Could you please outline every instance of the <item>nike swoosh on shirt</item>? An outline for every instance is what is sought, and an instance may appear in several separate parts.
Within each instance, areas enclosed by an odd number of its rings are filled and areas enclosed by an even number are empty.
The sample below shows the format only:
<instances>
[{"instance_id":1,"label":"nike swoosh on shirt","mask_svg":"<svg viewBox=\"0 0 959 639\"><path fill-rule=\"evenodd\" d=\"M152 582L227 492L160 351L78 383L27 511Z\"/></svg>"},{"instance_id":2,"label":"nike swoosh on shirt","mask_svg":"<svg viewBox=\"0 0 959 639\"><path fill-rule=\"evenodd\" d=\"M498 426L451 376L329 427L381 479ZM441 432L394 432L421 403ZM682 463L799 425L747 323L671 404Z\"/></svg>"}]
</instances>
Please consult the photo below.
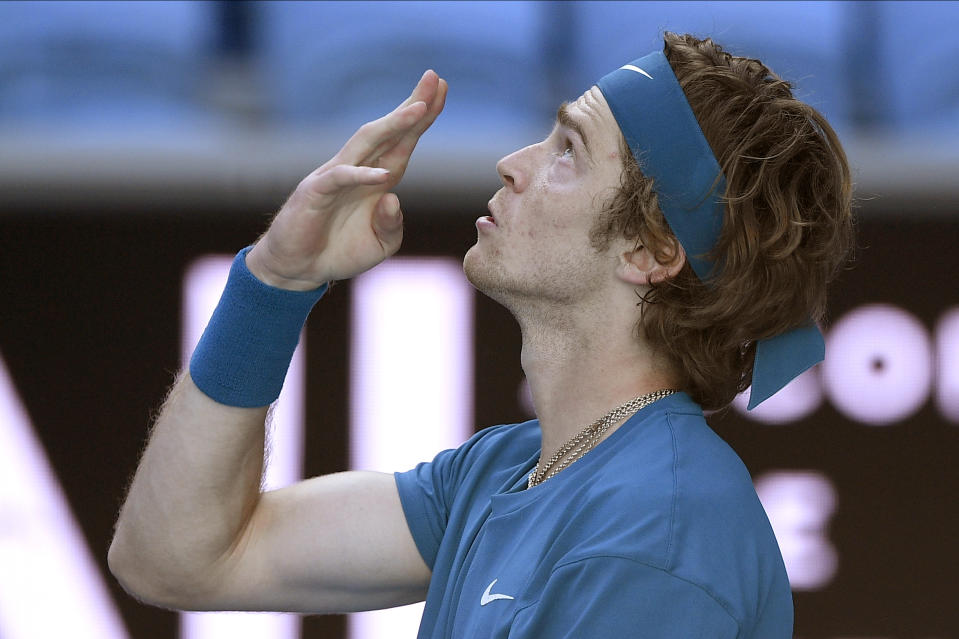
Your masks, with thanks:
<instances>
[{"instance_id":1,"label":"nike swoosh on shirt","mask_svg":"<svg viewBox=\"0 0 959 639\"><path fill-rule=\"evenodd\" d=\"M633 71L641 74L645 76L650 79L654 79L651 75L644 70L636 66L631 64L626 64L628 65L623 65L620 69Z\"/></svg>"},{"instance_id":2,"label":"nike swoosh on shirt","mask_svg":"<svg viewBox=\"0 0 959 639\"><path fill-rule=\"evenodd\" d=\"M494 579L486 589L481 598L481 606L484 606L496 600L513 600L515 597L507 595L496 593L491 594L491 589L499 579Z\"/></svg>"}]
</instances>

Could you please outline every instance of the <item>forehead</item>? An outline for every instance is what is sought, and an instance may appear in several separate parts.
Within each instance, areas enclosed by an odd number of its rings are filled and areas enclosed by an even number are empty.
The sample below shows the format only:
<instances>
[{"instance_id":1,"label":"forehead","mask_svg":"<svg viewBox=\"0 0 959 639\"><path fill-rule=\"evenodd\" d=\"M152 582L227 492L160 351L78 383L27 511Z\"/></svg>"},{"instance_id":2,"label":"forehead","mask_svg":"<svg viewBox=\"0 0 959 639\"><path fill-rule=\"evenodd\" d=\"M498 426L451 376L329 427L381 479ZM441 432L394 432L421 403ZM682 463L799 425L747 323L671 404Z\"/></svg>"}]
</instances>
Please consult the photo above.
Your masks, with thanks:
<instances>
[{"instance_id":1,"label":"forehead","mask_svg":"<svg viewBox=\"0 0 959 639\"><path fill-rule=\"evenodd\" d=\"M568 112L584 129L590 139L591 145L599 149L614 151L619 151L620 130L604 96L597 86L593 86L574 101L567 105Z\"/></svg>"}]
</instances>

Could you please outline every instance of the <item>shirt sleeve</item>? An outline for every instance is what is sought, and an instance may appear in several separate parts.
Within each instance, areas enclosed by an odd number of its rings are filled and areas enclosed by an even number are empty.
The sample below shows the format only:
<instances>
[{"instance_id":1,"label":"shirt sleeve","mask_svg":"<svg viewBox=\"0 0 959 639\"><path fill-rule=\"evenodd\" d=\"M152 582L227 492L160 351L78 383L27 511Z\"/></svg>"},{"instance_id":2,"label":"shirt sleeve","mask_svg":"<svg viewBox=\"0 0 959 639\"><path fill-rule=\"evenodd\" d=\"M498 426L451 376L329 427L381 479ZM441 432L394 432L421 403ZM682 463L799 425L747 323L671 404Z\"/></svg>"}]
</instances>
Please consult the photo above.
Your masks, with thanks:
<instances>
[{"instance_id":1,"label":"shirt sleeve","mask_svg":"<svg viewBox=\"0 0 959 639\"><path fill-rule=\"evenodd\" d=\"M419 551L427 564L432 570L458 496L491 495L511 473L513 466L528 457L539 445L539 430L528 428L516 438L515 424L490 427L476 433L460 447L442 451L431 461L418 464L413 470L393 474L409 528Z\"/></svg>"},{"instance_id":2,"label":"shirt sleeve","mask_svg":"<svg viewBox=\"0 0 959 639\"><path fill-rule=\"evenodd\" d=\"M432 571L438 550L447 526L451 501L451 478L456 461L456 450L445 450L437 455L431 462L422 462L410 471L394 473L394 475L401 502L409 529L419 551L425 562Z\"/></svg>"},{"instance_id":3,"label":"shirt sleeve","mask_svg":"<svg viewBox=\"0 0 959 639\"><path fill-rule=\"evenodd\" d=\"M517 612L509 634L509 639L532 639L542 637L576 639L600 637L608 639L737 639L740 626L721 604L700 587L661 570L627 558L602 556L585 559L558 566L550 576L537 602Z\"/></svg>"}]
</instances>

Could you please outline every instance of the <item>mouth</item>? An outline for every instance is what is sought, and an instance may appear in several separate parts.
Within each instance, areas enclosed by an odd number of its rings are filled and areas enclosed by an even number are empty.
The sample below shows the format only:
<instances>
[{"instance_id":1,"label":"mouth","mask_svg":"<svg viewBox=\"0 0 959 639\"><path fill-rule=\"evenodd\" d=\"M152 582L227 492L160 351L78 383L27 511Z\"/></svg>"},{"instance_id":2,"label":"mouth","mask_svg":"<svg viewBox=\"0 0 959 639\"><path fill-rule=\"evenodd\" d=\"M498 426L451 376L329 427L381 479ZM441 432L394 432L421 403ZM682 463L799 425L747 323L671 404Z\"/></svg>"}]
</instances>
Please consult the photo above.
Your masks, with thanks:
<instances>
[{"instance_id":1,"label":"mouth","mask_svg":"<svg viewBox=\"0 0 959 639\"><path fill-rule=\"evenodd\" d=\"M481 231L484 230L489 231L500 226L500 222L493 210L493 200L496 198L491 198L487 204L487 208L489 215L478 218L476 222L477 229Z\"/></svg>"},{"instance_id":2,"label":"mouth","mask_svg":"<svg viewBox=\"0 0 959 639\"><path fill-rule=\"evenodd\" d=\"M489 216L486 217L494 224L498 226L498 221L492 209L492 200L490 200L487 208L489 212Z\"/></svg>"}]
</instances>

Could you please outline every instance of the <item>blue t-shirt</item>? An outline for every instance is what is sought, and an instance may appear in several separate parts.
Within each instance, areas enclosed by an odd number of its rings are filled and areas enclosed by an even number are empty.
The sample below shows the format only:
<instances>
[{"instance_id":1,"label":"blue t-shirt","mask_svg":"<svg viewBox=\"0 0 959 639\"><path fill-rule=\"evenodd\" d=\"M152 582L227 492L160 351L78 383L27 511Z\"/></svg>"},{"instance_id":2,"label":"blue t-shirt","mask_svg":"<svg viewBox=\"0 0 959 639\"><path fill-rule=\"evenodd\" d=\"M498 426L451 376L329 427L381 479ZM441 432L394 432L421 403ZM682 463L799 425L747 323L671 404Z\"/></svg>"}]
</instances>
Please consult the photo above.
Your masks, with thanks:
<instances>
[{"instance_id":1,"label":"blue t-shirt","mask_svg":"<svg viewBox=\"0 0 959 639\"><path fill-rule=\"evenodd\" d=\"M791 592L779 548L745 466L731 448L706 425L701 409L686 394L676 393L641 410L593 450L549 480L527 490L527 478L537 462L541 442L538 421L483 429L460 447L395 477L403 507L414 541L432 573L418 639L510 638L783 639L791 637L793 614Z\"/></svg>"}]
</instances>

